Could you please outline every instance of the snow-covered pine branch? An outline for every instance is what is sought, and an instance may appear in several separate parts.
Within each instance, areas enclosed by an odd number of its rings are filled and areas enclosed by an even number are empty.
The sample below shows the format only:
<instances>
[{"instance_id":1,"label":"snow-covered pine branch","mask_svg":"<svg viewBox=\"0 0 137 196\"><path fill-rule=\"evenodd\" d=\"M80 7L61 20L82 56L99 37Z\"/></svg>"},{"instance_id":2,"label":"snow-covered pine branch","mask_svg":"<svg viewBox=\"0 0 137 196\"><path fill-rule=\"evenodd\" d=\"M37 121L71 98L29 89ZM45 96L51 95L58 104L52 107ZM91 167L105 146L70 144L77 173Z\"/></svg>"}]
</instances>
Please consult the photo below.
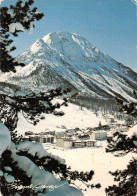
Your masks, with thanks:
<instances>
[{"instance_id":1,"label":"snow-covered pine branch","mask_svg":"<svg viewBox=\"0 0 137 196\"><path fill-rule=\"evenodd\" d=\"M63 106L67 106L67 102L69 101L69 95L67 95L71 90L71 88L68 88L64 89L58 88L58 89L47 91L49 92L41 92L37 94L33 92L31 93L22 93L16 92L14 95L0 94L0 105L1 109L0 114L0 119L9 129L11 131L15 130L18 120L18 114L21 112L28 122L29 122L35 125L41 120L44 119L43 113L44 114L52 114L57 116L61 116L65 114L61 111L58 110ZM64 97L62 101L60 103L56 101L53 102L53 100L58 97Z\"/></svg>"},{"instance_id":2,"label":"snow-covered pine branch","mask_svg":"<svg viewBox=\"0 0 137 196\"><path fill-rule=\"evenodd\" d=\"M55 178L52 173L42 170L29 159L28 157L17 155L17 152L21 150L23 151L26 150L34 156L35 156L36 153L40 158L47 155L59 161L63 164L64 164L64 160L56 156L50 154L43 149L41 145L37 143L33 144L32 143L28 141L23 143L19 145L15 145L15 144L11 142L10 133L7 127L1 123L0 124L0 155L2 155L7 149L11 152L11 156L13 163L16 162L18 168L25 172L25 173L31 180L30 189L34 189L34 193L37 193L37 195L54 195L58 194L62 196L82 196L82 192L73 187L72 187L65 181L60 181ZM9 168L10 163L12 162L8 163L7 162L8 166L7 165L3 167L3 162L2 164L0 172L1 179L2 181L4 180L12 186L15 180L15 176L14 172L10 166ZM21 192L23 187L22 186L17 188L17 192L15 192L15 194ZM3 192L3 186L2 188L1 186L2 190Z\"/></svg>"},{"instance_id":3,"label":"snow-covered pine branch","mask_svg":"<svg viewBox=\"0 0 137 196\"><path fill-rule=\"evenodd\" d=\"M128 164L126 169L121 171L119 170L118 170L114 172L109 172L114 176L114 180L118 182L118 184L116 185L110 186L107 188L106 189L106 195L111 196L115 195L126 196L136 196L137 188L136 190L137 184L137 176L136 178L137 170L137 159L133 158Z\"/></svg>"},{"instance_id":4,"label":"snow-covered pine branch","mask_svg":"<svg viewBox=\"0 0 137 196\"><path fill-rule=\"evenodd\" d=\"M128 154L126 153L133 152L137 152L137 125L136 125L131 128L130 128L128 132L124 133L119 132L115 132L112 136L108 138L108 144L106 150L108 152L114 152L114 155L118 156Z\"/></svg>"},{"instance_id":5,"label":"snow-covered pine branch","mask_svg":"<svg viewBox=\"0 0 137 196\"><path fill-rule=\"evenodd\" d=\"M16 72L15 66L26 66L22 63L18 63L17 60L10 55L9 52L13 51L16 49L13 45L13 47L10 46L13 41L12 39L9 39L9 37L12 33L13 36L18 36L19 32L23 32L27 29L29 34L32 33L34 26L33 22L40 20L43 16L43 13L36 12L37 8L36 7L32 8L30 7L32 6L34 2L33 0L29 0L24 2L22 0L18 0L16 3L16 5L10 5L10 7L0 7L0 13L1 23L0 34L1 48L0 46L1 62L0 69L2 72L6 72L11 71Z\"/></svg>"},{"instance_id":6,"label":"snow-covered pine branch","mask_svg":"<svg viewBox=\"0 0 137 196\"><path fill-rule=\"evenodd\" d=\"M11 142L11 138L10 133L8 129L4 124L0 122L0 158L2 154L6 149L8 149L10 146Z\"/></svg>"},{"instance_id":7,"label":"snow-covered pine branch","mask_svg":"<svg viewBox=\"0 0 137 196\"><path fill-rule=\"evenodd\" d=\"M17 155L20 150L25 151L25 150L32 154L34 157L36 153L41 159L44 156L48 156L46 155L53 157L62 163L64 163L64 160L58 157L51 155L43 149L41 145L37 143L33 144L32 143L27 141L28 142L23 142L23 143L17 146L16 145L12 143L11 148L12 155L10 156L13 158L13 162L17 162L17 166L26 173L26 174L30 179L31 177L31 183L30 188L34 189L34 192L38 194L36 195L55 195L57 194L61 196L82 196L82 195L81 191L80 191L75 188L70 186L67 181L60 181L55 178L51 172L45 171L41 169L32 161L28 158L29 157ZM21 190L20 188L19 193Z\"/></svg>"},{"instance_id":8,"label":"snow-covered pine branch","mask_svg":"<svg viewBox=\"0 0 137 196\"><path fill-rule=\"evenodd\" d=\"M4 30L2 31L6 33L8 32L14 35L15 36L17 36L19 32L24 32L25 30L32 31L32 29L34 28L34 24L33 26L32 22L40 20L43 16L43 13L36 12L37 8L36 7L32 8L31 7L34 2L33 0L29 0L24 2L22 0L18 0L16 3L16 5L10 5L10 7L2 7L0 8L0 12L2 19L1 24L1 28Z\"/></svg>"}]
</instances>

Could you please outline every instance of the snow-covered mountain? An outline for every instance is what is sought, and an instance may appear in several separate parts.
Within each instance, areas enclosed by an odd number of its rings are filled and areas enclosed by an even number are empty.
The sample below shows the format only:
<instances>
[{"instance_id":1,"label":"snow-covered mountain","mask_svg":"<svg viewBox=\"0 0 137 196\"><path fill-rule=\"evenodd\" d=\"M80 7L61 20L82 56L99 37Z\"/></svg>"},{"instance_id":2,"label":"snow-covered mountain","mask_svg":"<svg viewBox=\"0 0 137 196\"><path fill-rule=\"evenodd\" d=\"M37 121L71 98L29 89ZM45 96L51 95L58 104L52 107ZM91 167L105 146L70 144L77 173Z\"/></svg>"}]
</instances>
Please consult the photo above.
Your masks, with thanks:
<instances>
[{"instance_id":1,"label":"snow-covered mountain","mask_svg":"<svg viewBox=\"0 0 137 196\"><path fill-rule=\"evenodd\" d=\"M116 95L125 97L125 98L129 99L132 94L133 90L137 88L137 75L134 71L111 58L111 57L99 51L96 47L91 44L84 38L74 33L62 32L54 32L56 33L51 33L38 40L27 50L20 56L18 58L19 61L24 63L27 65L23 68L18 68L17 74L6 74L7 80L14 84L18 84L24 88L30 88L34 90L43 90L54 88L60 86L72 86L76 90L78 90L81 94L88 95L95 97L106 98L111 97Z\"/></svg>"}]
</instances>

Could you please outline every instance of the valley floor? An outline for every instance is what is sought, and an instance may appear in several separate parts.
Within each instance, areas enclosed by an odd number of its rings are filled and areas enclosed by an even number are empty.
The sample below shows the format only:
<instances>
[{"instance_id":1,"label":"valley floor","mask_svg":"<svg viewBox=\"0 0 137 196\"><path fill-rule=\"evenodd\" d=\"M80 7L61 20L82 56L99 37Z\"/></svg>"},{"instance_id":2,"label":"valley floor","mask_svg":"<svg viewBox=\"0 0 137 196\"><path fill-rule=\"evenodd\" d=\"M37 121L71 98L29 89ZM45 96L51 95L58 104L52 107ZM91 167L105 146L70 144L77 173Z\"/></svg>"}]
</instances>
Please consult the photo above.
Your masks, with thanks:
<instances>
[{"instance_id":1,"label":"valley floor","mask_svg":"<svg viewBox=\"0 0 137 196\"><path fill-rule=\"evenodd\" d=\"M66 165L71 166L72 170L84 171L88 171L93 170L95 173L91 182L95 184L100 183L102 187L99 189L89 189L88 188L86 192L84 192L84 196L105 196L105 188L109 186L110 185L114 184L113 177L107 172L111 171L115 171L117 169L124 169L131 158L136 155L131 153L123 157L114 157L112 153L106 153L105 150L107 143L106 141L98 141L98 147L92 148L87 148L69 149L65 150L60 148L56 148L55 146L51 145L47 146L47 144L43 144L44 148L53 154L57 155L66 160ZM79 183L79 188L81 187Z\"/></svg>"}]
</instances>

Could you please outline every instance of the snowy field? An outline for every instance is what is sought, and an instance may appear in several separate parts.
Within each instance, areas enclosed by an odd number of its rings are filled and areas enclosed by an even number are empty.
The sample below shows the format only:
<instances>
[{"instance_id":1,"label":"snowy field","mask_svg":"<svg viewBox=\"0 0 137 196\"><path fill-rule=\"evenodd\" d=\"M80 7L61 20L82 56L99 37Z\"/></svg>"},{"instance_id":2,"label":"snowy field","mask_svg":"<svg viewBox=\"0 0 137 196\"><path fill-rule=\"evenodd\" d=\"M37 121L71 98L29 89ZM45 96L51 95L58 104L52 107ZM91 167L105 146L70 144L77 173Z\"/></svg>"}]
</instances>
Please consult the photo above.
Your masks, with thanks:
<instances>
[{"instance_id":1,"label":"snowy field","mask_svg":"<svg viewBox=\"0 0 137 196\"><path fill-rule=\"evenodd\" d=\"M72 170L85 171L93 170L95 173L91 182L95 184L100 183L102 187L99 189L89 189L88 188L86 192L84 192L84 196L104 196L106 195L104 189L108 186L114 184L113 177L107 172L111 171L115 171L117 169L124 169L131 158L131 157L136 155L132 154L129 154L123 157L114 157L112 153L106 153L105 151L105 147L108 143L105 141L98 141L98 148L84 148L72 149L64 150L60 148L57 148L49 147L45 144L44 143L44 148L49 150L48 151L65 159L68 166L71 166Z\"/></svg>"},{"instance_id":2,"label":"snowy field","mask_svg":"<svg viewBox=\"0 0 137 196\"><path fill-rule=\"evenodd\" d=\"M46 131L44 130L47 129L55 131L61 131L59 130L61 129L56 127L61 127L62 125L69 129L70 128L74 128L78 127L80 128L95 127L99 125L99 121L102 123L100 124L105 124L105 123L104 119L100 116L101 117L96 117L96 115L92 112L84 108L81 111L80 107L69 103L69 106L67 107L62 107L61 109L65 114L64 116L58 117L51 114L49 114L45 115L45 120L41 120L36 126L34 126L26 121L22 115L19 116L19 120L17 128L18 132L24 134L25 131L33 131L38 133L42 131Z\"/></svg>"}]
</instances>

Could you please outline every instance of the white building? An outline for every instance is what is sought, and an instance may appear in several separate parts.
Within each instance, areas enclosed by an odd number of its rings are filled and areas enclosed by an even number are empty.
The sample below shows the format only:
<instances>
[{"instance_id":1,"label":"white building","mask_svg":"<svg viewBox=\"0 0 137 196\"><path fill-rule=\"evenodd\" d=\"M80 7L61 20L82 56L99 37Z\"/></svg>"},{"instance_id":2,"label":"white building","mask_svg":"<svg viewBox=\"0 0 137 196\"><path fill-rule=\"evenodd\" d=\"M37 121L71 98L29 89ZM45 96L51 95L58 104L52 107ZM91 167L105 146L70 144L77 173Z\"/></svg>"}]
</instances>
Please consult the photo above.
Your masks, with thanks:
<instances>
[{"instance_id":1,"label":"white building","mask_svg":"<svg viewBox=\"0 0 137 196\"><path fill-rule=\"evenodd\" d=\"M73 140L65 138L66 137L61 137L60 139L60 137L56 139L56 146L59 147L65 148L65 149L73 147L72 146L72 144Z\"/></svg>"},{"instance_id":2,"label":"white building","mask_svg":"<svg viewBox=\"0 0 137 196\"><path fill-rule=\"evenodd\" d=\"M52 135L27 135L29 136L25 136L25 138L31 141L33 141L38 142L42 144L43 143L53 143L54 141L54 136Z\"/></svg>"},{"instance_id":3,"label":"white building","mask_svg":"<svg viewBox=\"0 0 137 196\"><path fill-rule=\"evenodd\" d=\"M93 140L106 140L107 138L107 131L101 130L97 130L99 131L92 131L90 134L90 139Z\"/></svg>"},{"instance_id":4,"label":"white building","mask_svg":"<svg viewBox=\"0 0 137 196\"><path fill-rule=\"evenodd\" d=\"M56 146L59 147L63 147L61 148L67 149L73 147L77 148L80 147L91 147L96 146L97 141L95 140L75 140L63 137L61 138L57 138L56 142Z\"/></svg>"},{"instance_id":5,"label":"white building","mask_svg":"<svg viewBox=\"0 0 137 196\"><path fill-rule=\"evenodd\" d=\"M72 147L73 145L73 140L67 139L65 139L64 142L64 148L67 149Z\"/></svg>"}]
</instances>

